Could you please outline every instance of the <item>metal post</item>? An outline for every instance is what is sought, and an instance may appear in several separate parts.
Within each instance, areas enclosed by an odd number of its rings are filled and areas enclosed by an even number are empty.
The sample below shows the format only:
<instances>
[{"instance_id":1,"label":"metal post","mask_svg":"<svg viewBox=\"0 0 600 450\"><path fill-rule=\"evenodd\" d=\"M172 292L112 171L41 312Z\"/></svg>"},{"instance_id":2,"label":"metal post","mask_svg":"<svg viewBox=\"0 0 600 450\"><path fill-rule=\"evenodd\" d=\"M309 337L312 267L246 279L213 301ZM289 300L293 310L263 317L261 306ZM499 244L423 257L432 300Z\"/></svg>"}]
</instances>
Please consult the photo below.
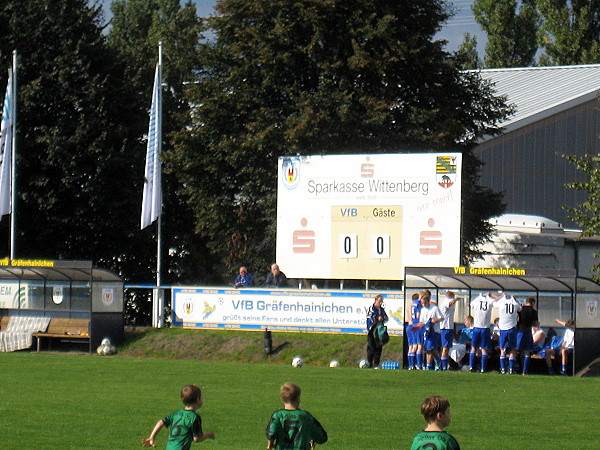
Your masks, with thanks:
<instances>
[{"instance_id":1,"label":"metal post","mask_svg":"<svg viewBox=\"0 0 600 450\"><path fill-rule=\"evenodd\" d=\"M16 259L16 175L16 156L17 148L16 144L17 102L17 51L14 49L13 54L12 69L13 73L12 100L12 125L13 129L12 136L12 142L11 181L11 208L10 231L10 259L12 260Z\"/></svg>"}]
</instances>

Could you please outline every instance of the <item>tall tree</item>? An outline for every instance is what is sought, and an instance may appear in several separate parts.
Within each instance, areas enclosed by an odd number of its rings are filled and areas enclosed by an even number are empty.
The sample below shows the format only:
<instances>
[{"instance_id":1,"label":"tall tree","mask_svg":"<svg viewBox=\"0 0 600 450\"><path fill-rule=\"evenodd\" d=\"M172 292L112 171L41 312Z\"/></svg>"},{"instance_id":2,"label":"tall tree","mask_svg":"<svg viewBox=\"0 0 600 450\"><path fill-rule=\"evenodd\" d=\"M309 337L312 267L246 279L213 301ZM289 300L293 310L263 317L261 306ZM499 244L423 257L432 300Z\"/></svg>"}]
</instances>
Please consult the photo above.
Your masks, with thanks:
<instances>
[{"instance_id":1,"label":"tall tree","mask_svg":"<svg viewBox=\"0 0 600 450\"><path fill-rule=\"evenodd\" d=\"M488 41L485 51L484 63L487 68L510 67L526 67L533 64L538 47L537 42L537 36L540 21L536 7L536 0L474 0L472 7L475 18L487 35Z\"/></svg>"},{"instance_id":2,"label":"tall tree","mask_svg":"<svg viewBox=\"0 0 600 450\"><path fill-rule=\"evenodd\" d=\"M132 169L140 164L140 159L129 153L129 143L138 139L127 128L128 108L131 96L115 63L115 57L108 49L103 35L99 8L84 0L33 0L26 2L7 0L0 5L0 23L3 31L0 35L0 59L2 67L8 67L10 54L14 48L19 51L18 86L17 224L18 228L17 257L90 259L121 272L129 264L135 267L135 224L138 219L130 212L136 209L141 183L134 178ZM4 240L0 240L0 246L6 250Z\"/></svg>"},{"instance_id":3,"label":"tall tree","mask_svg":"<svg viewBox=\"0 0 600 450\"><path fill-rule=\"evenodd\" d=\"M216 39L202 48L202 69L195 84L189 86L193 123L179 133L176 147L166 155L167 162L178 175L195 213L197 231L208 238L211 251L221 256L229 267L243 261L257 268L271 262L274 256L276 179L277 156L293 154L354 153L442 150L461 150L474 174L464 192L487 194L483 200L470 199L465 231L465 242L471 244L485 236L483 220L502 211L500 194L482 191L475 186L479 164L471 152L474 140L483 134L496 132L495 125L509 113L502 100L494 97L491 89L474 73L461 73L456 60L443 51L443 43L434 41L434 36L448 17L444 3L434 0L411 2L392 2L357 0L262 1L258 0L220 0L216 7L218 14L208 20Z\"/></svg>"},{"instance_id":4,"label":"tall tree","mask_svg":"<svg viewBox=\"0 0 600 450\"><path fill-rule=\"evenodd\" d=\"M457 52L457 59L460 65L463 70L473 70L478 69L482 66L477 49L477 36L465 32L464 38Z\"/></svg>"},{"instance_id":5,"label":"tall tree","mask_svg":"<svg viewBox=\"0 0 600 450\"><path fill-rule=\"evenodd\" d=\"M110 46L122 60L125 77L137 94L136 103L138 113L132 116L129 124L141 137L148 129L148 116L144 113L149 107L154 69L157 59L158 42L163 42L163 82L165 86L163 93L163 152L171 149L171 135L174 130L186 127L189 122L189 104L182 94L185 83L193 80L194 72L198 66L198 48L202 39L203 26L194 5L189 1L182 7L179 0L116 0L110 5L113 14L108 40ZM218 280L214 265L200 236L194 233L193 216L189 207L179 194L177 178L173 174L165 173L163 179L164 212L163 217L163 246L165 266L163 277L166 283L179 282L206 282ZM149 242L155 235L156 228L150 227L142 232ZM144 155L143 142L139 142L136 151ZM144 175L142 170L138 175L140 179Z\"/></svg>"},{"instance_id":6,"label":"tall tree","mask_svg":"<svg viewBox=\"0 0 600 450\"><path fill-rule=\"evenodd\" d=\"M587 194L587 200L574 208L566 208L569 212L573 220L582 228L583 232L582 236L596 236L600 235L600 155L593 156L587 155L580 157L573 155L563 155L567 160L574 164L577 168L588 176L588 180L584 182L576 182L567 184L567 187ZM600 283L600 252L596 252L594 256L598 262L593 266L592 270L597 273L592 277Z\"/></svg>"},{"instance_id":7,"label":"tall tree","mask_svg":"<svg viewBox=\"0 0 600 450\"><path fill-rule=\"evenodd\" d=\"M544 20L540 33L540 44L545 52L540 58L540 65L563 65L600 63L600 2L576 0L572 1L562 0L537 0L539 10Z\"/></svg>"}]
</instances>

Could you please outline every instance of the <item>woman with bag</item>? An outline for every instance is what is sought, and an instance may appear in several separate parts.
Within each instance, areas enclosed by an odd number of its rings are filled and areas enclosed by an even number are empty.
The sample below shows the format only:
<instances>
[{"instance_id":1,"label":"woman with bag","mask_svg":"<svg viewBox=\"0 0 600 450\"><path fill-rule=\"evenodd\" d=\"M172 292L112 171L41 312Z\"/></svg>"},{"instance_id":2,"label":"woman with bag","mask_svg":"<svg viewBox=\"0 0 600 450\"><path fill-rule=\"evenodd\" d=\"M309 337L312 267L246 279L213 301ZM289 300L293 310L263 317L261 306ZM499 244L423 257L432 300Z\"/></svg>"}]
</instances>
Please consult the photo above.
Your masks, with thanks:
<instances>
[{"instance_id":1,"label":"woman with bag","mask_svg":"<svg viewBox=\"0 0 600 450\"><path fill-rule=\"evenodd\" d=\"M383 295L377 295L374 300L374 304L369 307L367 314L367 328L368 332L367 355L368 366L374 368L379 368L379 364L381 359L382 350L384 343L379 339L377 331L379 326L383 326L389 320L383 306Z\"/></svg>"}]
</instances>

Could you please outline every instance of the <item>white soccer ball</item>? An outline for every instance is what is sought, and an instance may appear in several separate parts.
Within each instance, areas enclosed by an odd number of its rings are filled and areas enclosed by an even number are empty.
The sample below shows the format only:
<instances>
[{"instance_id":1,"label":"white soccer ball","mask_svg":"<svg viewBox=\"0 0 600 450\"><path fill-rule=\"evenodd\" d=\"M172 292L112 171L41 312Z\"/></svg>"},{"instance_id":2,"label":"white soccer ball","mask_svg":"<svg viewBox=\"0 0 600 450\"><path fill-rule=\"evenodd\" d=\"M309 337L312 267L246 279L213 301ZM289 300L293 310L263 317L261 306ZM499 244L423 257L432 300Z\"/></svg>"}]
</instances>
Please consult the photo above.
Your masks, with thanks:
<instances>
[{"instance_id":1,"label":"white soccer ball","mask_svg":"<svg viewBox=\"0 0 600 450\"><path fill-rule=\"evenodd\" d=\"M361 359L359 363L359 368L363 369L368 368L368 361L364 359Z\"/></svg>"},{"instance_id":2,"label":"white soccer ball","mask_svg":"<svg viewBox=\"0 0 600 450\"><path fill-rule=\"evenodd\" d=\"M112 345L112 344L109 338L106 337L102 340L101 345L102 346L107 347Z\"/></svg>"},{"instance_id":3,"label":"white soccer ball","mask_svg":"<svg viewBox=\"0 0 600 450\"><path fill-rule=\"evenodd\" d=\"M291 365L294 367L302 367L303 363L303 361L301 357L299 356L297 356L293 358Z\"/></svg>"},{"instance_id":4,"label":"white soccer ball","mask_svg":"<svg viewBox=\"0 0 600 450\"><path fill-rule=\"evenodd\" d=\"M331 368L335 368L339 367L340 364L339 363L337 360L333 360L330 362L330 366Z\"/></svg>"},{"instance_id":5,"label":"white soccer ball","mask_svg":"<svg viewBox=\"0 0 600 450\"><path fill-rule=\"evenodd\" d=\"M99 347L98 345L97 352L99 355L103 355L104 347L105 346L100 345Z\"/></svg>"}]
</instances>

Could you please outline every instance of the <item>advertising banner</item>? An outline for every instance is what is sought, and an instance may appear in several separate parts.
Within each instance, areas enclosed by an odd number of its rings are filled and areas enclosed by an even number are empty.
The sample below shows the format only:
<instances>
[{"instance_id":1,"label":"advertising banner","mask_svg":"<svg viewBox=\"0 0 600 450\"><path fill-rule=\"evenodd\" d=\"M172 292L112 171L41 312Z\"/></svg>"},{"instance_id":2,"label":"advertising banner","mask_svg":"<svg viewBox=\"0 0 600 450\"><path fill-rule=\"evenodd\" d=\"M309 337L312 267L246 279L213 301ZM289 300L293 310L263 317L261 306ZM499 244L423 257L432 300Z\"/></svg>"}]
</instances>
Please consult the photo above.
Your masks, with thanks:
<instances>
[{"instance_id":1,"label":"advertising banner","mask_svg":"<svg viewBox=\"0 0 600 450\"><path fill-rule=\"evenodd\" d=\"M362 291L237 289L222 289L199 287L172 288L172 301L173 325L186 328L227 329L252 330L293 331L328 333L342 333L359 334L366 333L366 314L376 295L380 293L384 296L384 306L389 318L387 325L389 334L400 336L403 332L403 295L401 291L370 292Z\"/></svg>"},{"instance_id":2,"label":"advertising banner","mask_svg":"<svg viewBox=\"0 0 600 450\"><path fill-rule=\"evenodd\" d=\"M342 279L401 279L405 266L430 267L452 267L459 264L461 219L461 183L462 155L458 153L411 153L413 154L326 155L278 158L277 238L277 263L289 278Z\"/></svg>"},{"instance_id":3,"label":"advertising banner","mask_svg":"<svg viewBox=\"0 0 600 450\"><path fill-rule=\"evenodd\" d=\"M21 285L18 281L10 282L12 281L5 281L0 284L0 308L13 309L29 309L29 300L28 287L25 283Z\"/></svg>"}]
</instances>

